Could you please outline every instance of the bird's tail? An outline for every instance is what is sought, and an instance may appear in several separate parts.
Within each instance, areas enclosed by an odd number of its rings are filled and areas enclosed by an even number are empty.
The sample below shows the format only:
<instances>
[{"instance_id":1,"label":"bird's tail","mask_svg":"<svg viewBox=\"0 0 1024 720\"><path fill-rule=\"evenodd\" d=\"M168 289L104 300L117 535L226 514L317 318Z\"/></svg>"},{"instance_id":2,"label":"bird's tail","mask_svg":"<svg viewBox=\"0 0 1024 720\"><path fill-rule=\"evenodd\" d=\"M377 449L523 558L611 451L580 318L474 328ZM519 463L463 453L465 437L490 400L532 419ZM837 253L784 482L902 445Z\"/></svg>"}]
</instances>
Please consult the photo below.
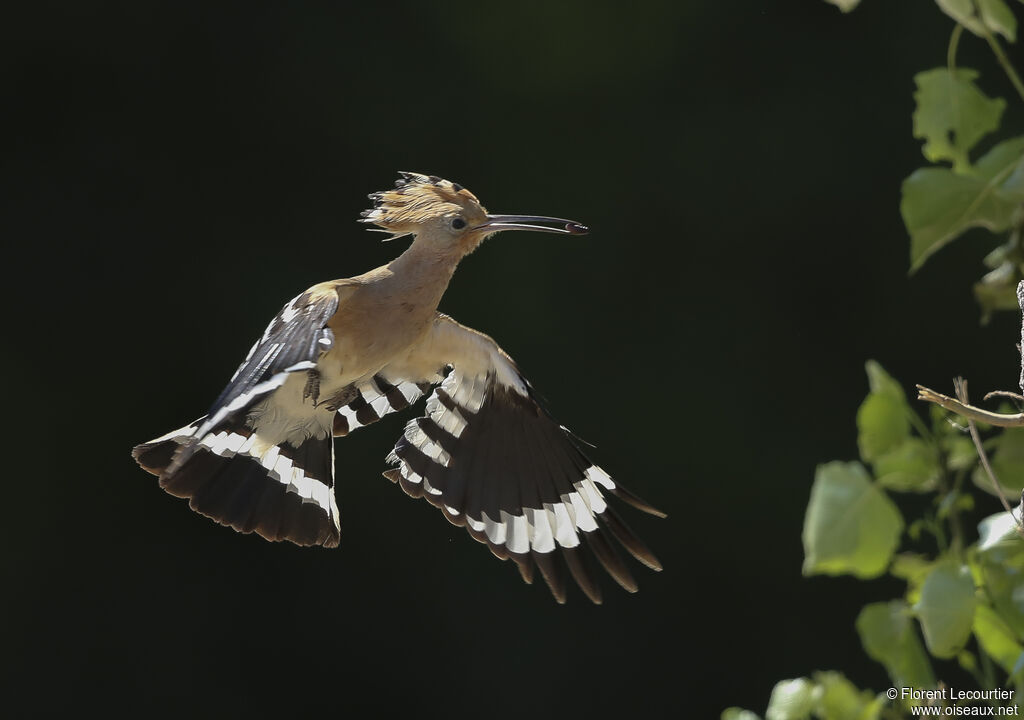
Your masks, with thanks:
<instances>
[{"instance_id":1,"label":"bird's tail","mask_svg":"<svg viewBox=\"0 0 1024 720\"><path fill-rule=\"evenodd\" d=\"M288 540L300 545L338 546L340 529L333 487L333 437L309 437L297 446L287 442L267 447L262 446L257 435L239 422L228 421L198 438L194 435L205 419L200 420L134 448L132 454L142 468L158 477L160 486L174 496L188 498L192 509L242 533L254 532L271 541Z\"/></svg>"}]
</instances>

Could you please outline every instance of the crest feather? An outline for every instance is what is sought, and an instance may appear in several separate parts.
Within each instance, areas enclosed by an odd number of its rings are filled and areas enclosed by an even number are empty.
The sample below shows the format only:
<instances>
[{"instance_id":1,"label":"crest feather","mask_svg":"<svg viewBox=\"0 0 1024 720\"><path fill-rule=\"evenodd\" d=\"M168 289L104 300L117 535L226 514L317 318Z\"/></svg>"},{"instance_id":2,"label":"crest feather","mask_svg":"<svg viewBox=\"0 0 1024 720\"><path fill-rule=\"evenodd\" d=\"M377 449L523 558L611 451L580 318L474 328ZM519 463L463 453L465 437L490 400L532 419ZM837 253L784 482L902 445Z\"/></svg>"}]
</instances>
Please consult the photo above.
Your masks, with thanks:
<instances>
[{"instance_id":1,"label":"crest feather","mask_svg":"<svg viewBox=\"0 0 1024 720\"><path fill-rule=\"evenodd\" d=\"M467 211L474 215L487 213L478 200L470 191L460 185L433 175L426 175L410 172L400 172L394 189L375 192L368 196L373 202L373 207L362 212L360 222L377 225L389 232L404 234L415 231L415 227L434 218L450 216Z\"/></svg>"}]
</instances>

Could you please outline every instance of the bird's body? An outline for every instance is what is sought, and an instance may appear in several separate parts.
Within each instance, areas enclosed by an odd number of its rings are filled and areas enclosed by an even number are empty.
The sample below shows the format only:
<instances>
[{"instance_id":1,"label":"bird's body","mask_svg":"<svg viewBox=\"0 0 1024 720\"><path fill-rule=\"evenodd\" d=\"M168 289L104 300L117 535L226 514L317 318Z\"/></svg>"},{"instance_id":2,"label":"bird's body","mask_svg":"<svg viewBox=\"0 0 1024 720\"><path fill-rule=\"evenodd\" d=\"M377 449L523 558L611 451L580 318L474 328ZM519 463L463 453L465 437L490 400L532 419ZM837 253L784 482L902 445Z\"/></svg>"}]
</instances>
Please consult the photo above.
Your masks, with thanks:
<instances>
[{"instance_id":1,"label":"bird's body","mask_svg":"<svg viewBox=\"0 0 1024 720\"><path fill-rule=\"evenodd\" d=\"M363 217L397 235L416 235L410 247L391 263L356 277L317 284L289 302L272 321L206 416L183 428L135 448L133 455L171 494L191 498L190 507L240 531L304 545L337 546L341 527L334 492L334 438L406 407L430 392L425 416L410 422L388 460L398 466L384 474L411 495L425 498L504 559L512 557L529 583L536 564L560 602L566 597L560 573L552 558L556 549L567 559L571 573L595 603L601 594L576 550L584 542L621 585L635 591L635 582L608 540L608 531L644 564L660 570L656 559L606 505L602 489L654 514L661 514L632 495L586 458L576 439L548 415L513 362L493 340L436 311L458 262L489 235L502 229L533 229L577 235L586 231L581 225L553 218L489 215L470 192L441 178L404 173L395 190L374 194L375 207Z\"/></svg>"}]
</instances>

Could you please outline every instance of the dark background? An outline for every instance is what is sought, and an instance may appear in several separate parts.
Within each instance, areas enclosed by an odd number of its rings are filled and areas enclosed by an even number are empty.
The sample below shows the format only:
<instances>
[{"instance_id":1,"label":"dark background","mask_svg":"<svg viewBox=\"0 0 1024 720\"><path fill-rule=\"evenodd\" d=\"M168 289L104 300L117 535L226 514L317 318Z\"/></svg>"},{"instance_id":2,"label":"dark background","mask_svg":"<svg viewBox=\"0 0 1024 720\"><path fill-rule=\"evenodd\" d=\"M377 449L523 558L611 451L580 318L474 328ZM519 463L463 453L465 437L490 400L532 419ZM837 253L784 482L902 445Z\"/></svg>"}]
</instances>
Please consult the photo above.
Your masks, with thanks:
<instances>
[{"instance_id":1,"label":"dark background","mask_svg":"<svg viewBox=\"0 0 1024 720\"><path fill-rule=\"evenodd\" d=\"M866 390L863 362L875 357L902 381L946 389L953 374L968 375L976 392L1016 386L1017 319L1005 315L982 329L969 290L991 241L979 232L945 250L908 279L908 244L898 212L900 180L925 162L911 133L913 73L943 64L952 23L927 0L869 1L848 17L821 1L707 2L628 3L44 3L4 23L2 79L10 130L0 187L6 202L8 423L4 614L6 704L21 709L349 716L352 711L601 717L618 715L712 717L730 704L763 711L775 681L833 667L879 692L890 683L861 649L853 624L861 605L900 594L899 582L800 577L802 517L816 464L856 457L855 411ZM497 236L462 264L441 309L492 335L515 357L564 423L597 446L593 456L616 477L669 513L665 521L622 510L666 565L661 575L634 566L642 591L633 597L605 581L605 606L593 608L577 590L563 608L428 507L379 477L406 417L390 418L337 443L342 542L337 551L305 550L235 534L191 512L133 464L129 448L201 415L282 303L316 281L359 274L396 256L408 241L386 244L354 222L369 192L390 186L398 169L438 174L470 187L492 211L561 215L593 226L586 239L522 233ZM965 35L959 61L982 70L982 88L1013 100L1013 92L981 41ZM1020 127L1021 112L1010 110L1003 127Z\"/></svg>"}]
</instances>

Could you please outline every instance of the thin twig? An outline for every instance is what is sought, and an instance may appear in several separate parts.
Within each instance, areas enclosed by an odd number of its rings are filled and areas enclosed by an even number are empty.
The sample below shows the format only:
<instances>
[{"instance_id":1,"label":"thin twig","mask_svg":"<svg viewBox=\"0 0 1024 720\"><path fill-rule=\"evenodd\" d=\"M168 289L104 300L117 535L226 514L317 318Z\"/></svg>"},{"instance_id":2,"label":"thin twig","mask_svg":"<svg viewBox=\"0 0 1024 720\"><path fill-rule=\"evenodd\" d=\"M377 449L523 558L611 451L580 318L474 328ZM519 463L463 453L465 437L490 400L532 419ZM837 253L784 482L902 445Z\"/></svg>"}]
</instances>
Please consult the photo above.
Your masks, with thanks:
<instances>
[{"instance_id":1,"label":"thin twig","mask_svg":"<svg viewBox=\"0 0 1024 720\"><path fill-rule=\"evenodd\" d=\"M1002 486L992 468L982 443L974 420L967 416L964 416L967 421L970 434L982 465L990 481L996 490L998 496L1004 508L1011 518L1015 519L1015 526L1018 534L1024 539L1024 529L1021 525L1021 520L1015 517ZM964 378L958 377L953 380L957 396L964 406L969 407L969 400L967 382Z\"/></svg>"},{"instance_id":2,"label":"thin twig","mask_svg":"<svg viewBox=\"0 0 1024 720\"><path fill-rule=\"evenodd\" d=\"M1012 65L996 38L985 24L981 21L980 25L986 39L1002 68L1022 99L1024 99L1024 84Z\"/></svg>"},{"instance_id":3,"label":"thin twig","mask_svg":"<svg viewBox=\"0 0 1024 720\"><path fill-rule=\"evenodd\" d=\"M997 391L992 391L985 395L983 399L987 401L996 397L1004 397L1015 400L1019 402L1024 402L1024 396L1010 391L996 390Z\"/></svg>"},{"instance_id":4,"label":"thin twig","mask_svg":"<svg viewBox=\"0 0 1024 720\"><path fill-rule=\"evenodd\" d=\"M1016 293L1020 309L1021 307L1022 317L1021 344L1016 346L1021 355L1021 372L1019 380L1019 386L1024 393L1024 279L1017 284ZM1010 237L1019 236L1016 230ZM1021 213L1021 219L1024 223L1024 213Z\"/></svg>"},{"instance_id":5,"label":"thin twig","mask_svg":"<svg viewBox=\"0 0 1024 720\"><path fill-rule=\"evenodd\" d=\"M959 41L964 28L961 24L957 23L954 27L949 42L947 52L947 66L950 73L955 77L956 67L956 57Z\"/></svg>"},{"instance_id":6,"label":"thin twig","mask_svg":"<svg viewBox=\"0 0 1024 720\"><path fill-rule=\"evenodd\" d=\"M918 384L918 399L934 403L967 419L1000 427L1024 427L1024 413L1006 414L992 412L961 402L951 397L942 394Z\"/></svg>"},{"instance_id":7,"label":"thin twig","mask_svg":"<svg viewBox=\"0 0 1024 720\"><path fill-rule=\"evenodd\" d=\"M944 496L942 504L948 503L948 521L953 535L952 546L959 559L963 560L963 552L964 548L962 524L957 503L960 487L955 481L950 487L950 475L947 461L943 461L942 466L942 471L939 478L939 486ZM960 386L953 382L957 390L958 399L967 403L966 390L966 382L963 388L964 395L961 397ZM938 447L941 453L941 443Z\"/></svg>"}]
</instances>

